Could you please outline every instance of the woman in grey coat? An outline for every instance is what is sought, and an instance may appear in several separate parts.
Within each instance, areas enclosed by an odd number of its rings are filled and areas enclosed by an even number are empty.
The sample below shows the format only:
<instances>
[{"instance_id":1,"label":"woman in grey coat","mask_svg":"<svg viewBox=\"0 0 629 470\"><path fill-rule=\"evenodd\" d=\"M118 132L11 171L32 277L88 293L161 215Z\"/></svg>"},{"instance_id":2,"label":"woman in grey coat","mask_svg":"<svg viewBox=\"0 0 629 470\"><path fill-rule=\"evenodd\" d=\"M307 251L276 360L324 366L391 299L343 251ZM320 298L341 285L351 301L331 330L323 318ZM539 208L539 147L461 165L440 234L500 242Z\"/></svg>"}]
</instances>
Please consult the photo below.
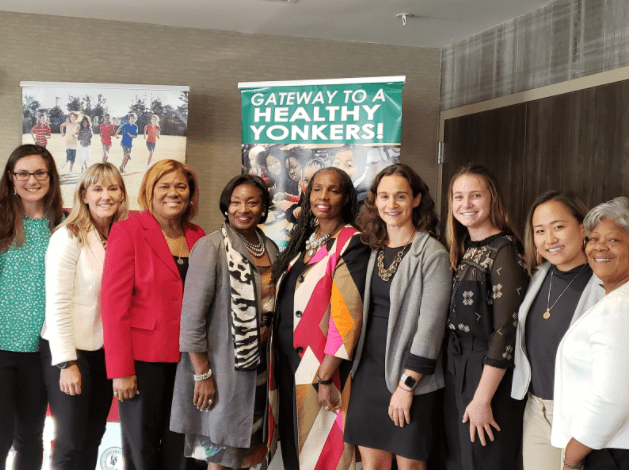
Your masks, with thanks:
<instances>
[{"instance_id":1,"label":"woman in grey coat","mask_svg":"<svg viewBox=\"0 0 629 470\"><path fill-rule=\"evenodd\" d=\"M199 240L190 254L190 267L187 275L181 322L180 349L183 354L177 370L170 430L186 434L186 456L208 461L210 469L253 467L270 459L275 447L276 435L273 428L269 429L267 422L273 422L268 413L269 398L267 361L269 328L274 307L274 287L270 269L277 255L277 246L256 227L266 219L269 203L269 194L263 179L253 175L239 175L229 182L220 196L220 208L226 219L221 229Z\"/></svg>"},{"instance_id":2,"label":"woman in grey coat","mask_svg":"<svg viewBox=\"0 0 629 470\"><path fill-rule=\"evenodd\" d=\"M353 380L344 438L346 442L358 445L365 470L390 469L394 455L399 469L425 469L439 408L435 403L437 390L445 386L440 352L447 316L451 285L451 275L448 253L434 237L437 221L428 187L412 169L401 163L386 168L377 175L365 200L365 209L356 220L362 231L361 239L373 249L368 266L364 305L364 319L352 370Z\"/></svg>"},{"instance_id":3,"label":"woman in grey coat","mask_svg":"<svg viewBox=\"0 0 629 470\"><path fill-rule=\"evenodd\" d=\"M569 327L586 311L605 296L601 281L588 265L584 251L586 236L583 224L587 209L581 199L572 192L549 191L538 197L533 203L528 213L525 232L525 249L528 269L532 276L527 292L519 309L515 353L515 363L511 396L520 401L529 395L524 413L523 440L524 470L554 470L562 466L562 449L553 447L550 442L553 413L555 364L558 346Z\"/></svg>"}]
</instances>

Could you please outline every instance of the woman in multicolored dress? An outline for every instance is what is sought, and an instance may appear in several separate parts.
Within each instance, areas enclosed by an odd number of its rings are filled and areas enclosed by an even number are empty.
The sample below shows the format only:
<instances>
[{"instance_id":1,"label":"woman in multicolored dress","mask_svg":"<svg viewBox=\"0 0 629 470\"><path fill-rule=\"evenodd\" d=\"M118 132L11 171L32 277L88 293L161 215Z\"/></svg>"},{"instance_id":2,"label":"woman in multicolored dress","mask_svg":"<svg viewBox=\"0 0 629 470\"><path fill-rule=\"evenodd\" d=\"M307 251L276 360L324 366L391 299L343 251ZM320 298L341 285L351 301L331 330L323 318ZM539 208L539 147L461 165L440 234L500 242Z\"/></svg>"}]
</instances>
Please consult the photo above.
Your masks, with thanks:
<instances>
[{"instance_id":1,"label":"woman in multicolored dress","mask_svg":"<svg viewBox=\"0 0 629 470\"><path fill-rule=\"evenodd\" d=\"M38 145L22 145L14 150L8 160L0 180L0 325L0 436L0 468L4 469L8 453L12 444L17 452L15 467L21 470L40 470L43 458L43 432L47 401L40 356L38 351L39 337L45 315L45 256L51 232L63 219L62 201L58 175L55 163L49 151Z\"/></svg>"},{"instance_id":2,"label":"woman in multicolored dress","mask_svg":"<svg viewBox=\"0 0 629 470\"><path fill-rule=\"evenodd\" d=\"M274 265L273 274L278 283L277 312L273 327L273 343L277 353L276 377L280 399L279 416L279 430L284 468L288 470L306 470L318 468L345 470L355 467L355 446L343 442L343 431L348 402L351 361L361 330L363 307L362 298L370 249L361 243L359 231L352 225L357 211L356 193L348 174L337 168L325 168L316 172L309 184L301 204L302 213L291 233L290 243Z\"/></svg>"},{"instance_id":3,"label":"woman in multicolored dress","mask_svg":"<svg viewBox=\"0 0 629 470\"><path fill-rule=\"evenodd\" d=\"M451 180L448 193L448 214L446 230L451 266L455 269L448 322L449 338L447 352L447 368L445 376L445 423L448 446L448 470L514 470L519 460L524 402L510 398L518 309L528 286L528 276L524 266L521 244L514 234L495 176L487 169L479 165L470 165L460 169Z\"/></svg>"},{"instance_id":4,"label":"woman in multicolored dress","mask_svg":"<svg viewBox=\"0 0 629 470\"><path fill-rule=\"evenodd\" d=\"M185 456L207 461L211 470L264 466L275 450L276 434L268 412L269 394L274 397L276 392L267 392L268 378L268 342L276 289L270 271L279 249L257 226L267 219L270 196L265 182L259 176L244 174L231 179L222 192L219 206L226 219L221 229L200 239L191 252L183 303L180 338L181 360L178 365L170 426L173 431L186 434Z\"/></svg>"}]
</instances>

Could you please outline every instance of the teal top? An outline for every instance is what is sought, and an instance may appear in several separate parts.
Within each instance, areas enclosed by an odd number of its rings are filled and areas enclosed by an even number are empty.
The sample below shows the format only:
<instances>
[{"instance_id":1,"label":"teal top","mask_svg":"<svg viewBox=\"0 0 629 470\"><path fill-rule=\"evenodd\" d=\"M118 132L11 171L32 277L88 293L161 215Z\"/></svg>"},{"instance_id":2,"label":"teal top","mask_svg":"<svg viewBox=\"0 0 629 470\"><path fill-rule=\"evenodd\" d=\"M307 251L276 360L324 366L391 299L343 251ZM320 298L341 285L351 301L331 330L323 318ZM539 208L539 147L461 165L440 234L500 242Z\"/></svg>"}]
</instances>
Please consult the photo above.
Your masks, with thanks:
<instances>
[{"instance_id":1,"label":"teal top","mask_svg":"<svg viewBox=\"0 0 629 470\"><path fill-rule=\"evenodd\" d=\"M5 252L0 254L0 350L20 352L34 352L38 350L38 342L45 316L45 256L50 236L50 231L47 220L43 218L36 219L24 216L24 224L25 242L23 246L18 248L13 246Z\"/></svg>"}]
</instances>

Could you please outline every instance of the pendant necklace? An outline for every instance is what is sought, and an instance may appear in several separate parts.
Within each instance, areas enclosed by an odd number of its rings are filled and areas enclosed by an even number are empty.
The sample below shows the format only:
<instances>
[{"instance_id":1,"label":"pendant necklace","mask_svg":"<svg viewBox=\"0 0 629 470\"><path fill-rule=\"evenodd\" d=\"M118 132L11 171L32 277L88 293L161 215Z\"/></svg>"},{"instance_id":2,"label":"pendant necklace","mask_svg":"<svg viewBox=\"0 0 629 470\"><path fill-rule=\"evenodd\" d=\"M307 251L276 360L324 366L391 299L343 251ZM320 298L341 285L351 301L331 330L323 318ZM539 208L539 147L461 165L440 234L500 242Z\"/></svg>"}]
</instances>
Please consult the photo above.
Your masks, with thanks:
<instances>
[{"instance_id":1,"label":"pendant necklace","mask_svg":"<svg viewBox=\"0 0 629 470\"><path fill-rule=\"evenodd\" d=\"M552 282L554 274L554 267L551 268L551 275L550 279L548 295L547 300L547 307L546 311L542 315L545 320L549 319L551 316L551 310L557 303L577 277L578 277L585 268L587 264L586 262L579 271L573 278L562 292L550 307L550 299L552 287Z\"/></svg>"},{"instance_id":2,"label":"pendant necklace","mask_svg":"<svg viewBox=\"0 0 629 470\"><path fill-rule=\"evenodd\" d=\"M183 258L182 260L183 245L185 241L185 236L183 235L178 238L179 242L179 254L177 257L176 263L179 265L183 265L184 263ZM167 236L163 229L162 228L162 232L168 244L168 240L177 240L171 238ZM183 242L182 240L183 237Z\"/></svg>"}]
</instances>

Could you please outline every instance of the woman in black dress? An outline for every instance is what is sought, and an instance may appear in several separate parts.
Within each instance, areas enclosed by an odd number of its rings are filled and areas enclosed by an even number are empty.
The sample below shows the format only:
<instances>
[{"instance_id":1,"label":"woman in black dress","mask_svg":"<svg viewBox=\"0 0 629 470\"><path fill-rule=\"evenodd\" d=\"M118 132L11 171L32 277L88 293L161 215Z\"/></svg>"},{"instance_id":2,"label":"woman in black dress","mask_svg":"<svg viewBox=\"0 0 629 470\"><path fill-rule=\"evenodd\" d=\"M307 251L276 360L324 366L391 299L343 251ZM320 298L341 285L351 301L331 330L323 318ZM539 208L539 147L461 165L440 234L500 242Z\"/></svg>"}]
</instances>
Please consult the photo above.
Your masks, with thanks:
<instances>
[{"instance_id":1,"label":"woman in black dress","mask_svg":"<svg viewBox=\"0 0 629 470\"><path fill-rule=\"evenodd\" d=\"M445 401L445 422L448 447L448 469L514 470L519 461L524 402L510 397L518 309L528 286L528 277L524 265L521 244L514 234L494 175L487 169L479 165L470 165L461 169L450 181L448 214L446 233L451 265L455 269L448 322L449 337L447 359Z\"/></svg>"},{"instance_id":2,"label":"woman in black dress","mask_svg":"<svg viewBox=\"0 0 629 470\"><path fill-rule=\"evenodd\" d=\"M447 251L434 237L437 220L428 187L412 169L401 163L386 168L377 175L365 200L365 210L359 215L358 222L362 231L361 239L373 249L368 266L362 329L352 371L354 378L344 437L345 441L359 446L364 470L387 470L391 468L393 454L400 470L426 468L435 420L440 419L435 397L444 384L440 350L447 314L451 284L451 275Z\"/></svg>"}]
</instances>

